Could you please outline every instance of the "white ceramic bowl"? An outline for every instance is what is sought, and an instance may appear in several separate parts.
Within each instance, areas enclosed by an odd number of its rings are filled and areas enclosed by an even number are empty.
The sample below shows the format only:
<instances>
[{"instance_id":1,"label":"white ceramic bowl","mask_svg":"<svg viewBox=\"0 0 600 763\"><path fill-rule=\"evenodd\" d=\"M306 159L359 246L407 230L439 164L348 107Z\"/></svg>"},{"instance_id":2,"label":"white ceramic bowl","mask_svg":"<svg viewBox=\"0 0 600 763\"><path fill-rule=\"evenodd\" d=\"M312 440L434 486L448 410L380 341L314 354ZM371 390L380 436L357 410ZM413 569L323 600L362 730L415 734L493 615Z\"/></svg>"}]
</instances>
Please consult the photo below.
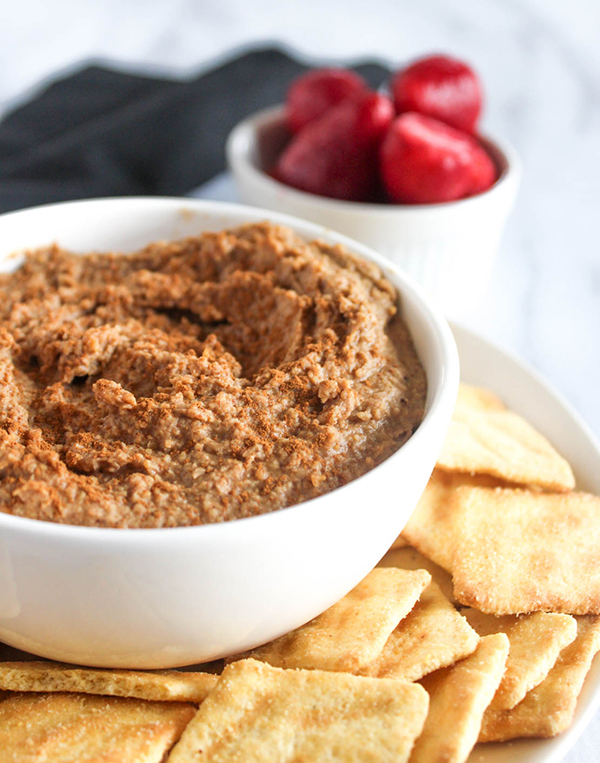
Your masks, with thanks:
<instances>
[{"instance_id":1,"label":"white ceramic bowl","mask_svg":"<svg viewBox=\"0 0 600 763\"><path fill-rule=\"evenodd\" d=\"M75 202L36 208L0 216L0 269L13 270L20 261L9 253L54 242L78 252L114 249L128 251L159 239L169 239L266 219L289 226L306 239L320 238L333 243L342 243L361 256L379 263L400 292L402 309L428 377L427 411L421 426L401 449L372 471L344 487L300 505L266 515L214 525L164 529L110 529L67 526L0 514L0 641L49 658L96 666L162 668L205 661L258 645L311 619L351 589L377 562L406 521L426 484L451 416L458 385L458 360L453 337L443 317L430 305L418 287L378 255L341 236L300 220L243 206L189 200L129 198Z\"/></svg>"},{"instance_id":2,"label":"white ceramic bowl","mask_svg":"<svg viewBox=\"0 0 600 763\"><path fill-rule=\"evenodd\" d=\"M463 200L438 204L409 205L373 204L339 201L302 192L274 180L263 170L271 168L289 138L284 124L283 107L277 106L260 112L239 123L230 134L227 144L227 158L242 200L246 203L301 217L345 234L383 254L419 282L446 314L456 319L468 317L482 299L489 284L502 230L515 198L521 173L519 160L511 146L495 139L482 139L500 170L499 180L486 192Z\"/></svg>"}]
</instances>

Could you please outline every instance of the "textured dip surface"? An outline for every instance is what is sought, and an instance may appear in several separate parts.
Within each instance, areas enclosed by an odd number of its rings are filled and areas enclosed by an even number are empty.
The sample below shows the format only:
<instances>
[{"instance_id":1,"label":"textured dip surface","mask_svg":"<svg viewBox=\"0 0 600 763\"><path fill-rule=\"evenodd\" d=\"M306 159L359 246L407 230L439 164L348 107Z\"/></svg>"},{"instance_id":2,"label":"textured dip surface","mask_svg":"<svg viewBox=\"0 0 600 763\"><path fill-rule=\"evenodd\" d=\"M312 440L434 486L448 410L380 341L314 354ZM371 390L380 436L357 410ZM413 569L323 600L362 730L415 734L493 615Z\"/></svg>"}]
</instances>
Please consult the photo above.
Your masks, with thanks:
<instances>
[{"instance_id":1,"label":"textured dip surface","mask_svg":"<svg viewBox=\"0 0 600 763\"><path fill-rule=\"evenodd\" d=\"M0 276L0 510L20 516L71 524L116 527L163 527L212 523L268 512L323 494L363 474L400 447L422 420L427 380L396 307L397 294L375 266L352 257L341 248L302 241L288 230L263 223L172 242L159 242L132 254L71 254L55 246L29 253L23 265L13 274Z\"/></svg>"}]
</instances>

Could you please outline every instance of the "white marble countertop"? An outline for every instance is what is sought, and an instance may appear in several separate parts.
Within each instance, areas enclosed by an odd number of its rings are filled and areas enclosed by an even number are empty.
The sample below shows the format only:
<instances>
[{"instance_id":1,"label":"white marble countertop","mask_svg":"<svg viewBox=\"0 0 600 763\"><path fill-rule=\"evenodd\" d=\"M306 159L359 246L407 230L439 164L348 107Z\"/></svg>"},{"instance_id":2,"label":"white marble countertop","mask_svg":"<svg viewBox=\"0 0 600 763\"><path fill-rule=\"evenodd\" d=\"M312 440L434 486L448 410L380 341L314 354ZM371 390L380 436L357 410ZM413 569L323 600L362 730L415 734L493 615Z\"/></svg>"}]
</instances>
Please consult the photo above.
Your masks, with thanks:
<instances>
[{"instance_id":1,"label":"white marble countertop","mask_svg":"<svg viewBox=\"0 0 600 763\"><path fill-rule=\"evenodd\" d=\"M241 46L277 41L313 61L351 61L372 57L394 64L434 51L450 52L471 61L482 77L487 95L483 130L509 139L518 150L525 170L521 189L503 239L493 284L483 306L462 322L526 359L554 384L600 438L600 246L596 229L600 194L600 4L595 0L445 0L369 0L322 0L317 4L232 0L109 0L81 3L74 0L25 0L3 7L0 29L0 113L31 95L46 80L88 59L103 59L135 70L179 74L199 71ZM598 715L565 760L571 763L599 760L600 722ZM226 174L200 193L215 198L234 198L235 190Z\"/></svg>"}]
</instances>

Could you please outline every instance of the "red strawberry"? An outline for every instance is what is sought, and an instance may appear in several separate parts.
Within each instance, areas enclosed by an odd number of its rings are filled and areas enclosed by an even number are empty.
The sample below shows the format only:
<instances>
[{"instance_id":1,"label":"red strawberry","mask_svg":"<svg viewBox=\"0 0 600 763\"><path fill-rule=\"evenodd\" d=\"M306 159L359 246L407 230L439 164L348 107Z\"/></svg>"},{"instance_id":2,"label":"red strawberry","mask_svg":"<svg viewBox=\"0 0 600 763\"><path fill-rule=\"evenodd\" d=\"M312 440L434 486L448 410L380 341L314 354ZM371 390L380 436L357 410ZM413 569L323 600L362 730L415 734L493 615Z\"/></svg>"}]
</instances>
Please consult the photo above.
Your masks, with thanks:
<instances>
[{"instance_id":1,"label":"red strawberry","mask_svg":"<svg viewBox=\"0 0 600 763\"><path fill-rule=\"evenodd\" d=\"M394 115L393 106L389 98L373 92L365 91L357 97L345 100L308 125L295 136L279 158L272 175L281 182L310 193L344 200L367 201L373 197L378 183L378 151L380 143L392 121Z\"/></svg>"},{"instance_id":2,"label":"red strawberry","mask_svg":"<svg viewBox=\"0 0 600 763\"><path fill-rule=\"evenodd\" d=\"M286 101L286 119L288 127L293 133L297 133L310 122L319 117L326 111L348 97L356 96L367 87L365 81L357 74L349 70L330 68L323 68L310 71L296 79L288 90Z\"/></svg>"},{"instance_id":3,"label":"red strawberry","mask_svg":"<svg viewBox=\"0 0 600 763\"><path fill-rule=\"evenodd\" d=\"M381 146L380 159L381 176L388 194L393 201L401 203L436 203L459 199L487 190L496 180L496 170L490 157L473 136L455 129L437 120L415 113L407 113L395 118Z\"/></svg>"},{"instance_id":4,"label":"red strawberry","mask_svg":"<svg viewBox=\"0 0 600 763\"><path fill-rule=\"evenodd\" d=\"M492 159L485 149L477 142L478 151L474 154L472 169L471 168L472 186L469 195L475 195L483 192L487 190L496 182L498 175L497 169Z\"/></svg>"},{"instance_id":5,"label":"red strawberry","mask_svg":"<svg viewBox=\"0 0 600 763\"><path fill-rule=\"evenodd\" d=\"M477 76L471 68L461 61L442 55L437 55L421 59L395 75L390 84L397 112L414 111L440 120L458 129L475 133L482 106L482 96L481 87Z\"/></svg>"}]
</instances>

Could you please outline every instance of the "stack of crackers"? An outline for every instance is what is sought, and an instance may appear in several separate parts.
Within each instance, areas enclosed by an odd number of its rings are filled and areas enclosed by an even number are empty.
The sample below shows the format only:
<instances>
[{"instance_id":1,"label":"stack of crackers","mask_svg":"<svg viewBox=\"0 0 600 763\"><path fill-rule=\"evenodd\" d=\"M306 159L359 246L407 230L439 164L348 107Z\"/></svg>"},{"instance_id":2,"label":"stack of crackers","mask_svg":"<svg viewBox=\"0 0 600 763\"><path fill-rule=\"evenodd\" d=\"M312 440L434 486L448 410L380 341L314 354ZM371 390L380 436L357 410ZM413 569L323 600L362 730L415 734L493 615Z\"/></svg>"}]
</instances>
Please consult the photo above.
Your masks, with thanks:
<instances>
[{"instance_id":1,"label":"stack of crackers","mask_svg":"<svg viewBox=\"0 0 600 763\"><path fill-rule=\"evenodd\" d=\"M476 743L530 736L551 737L570 726L583 680L600 645L600 498L576 491L571 467L538 432L509 410L491 392L462 385L444 448L427 488L407 527L381 563L351 592L316 619L270 643L199 672L100 670L40 661L0 662L0 763L55 761L172 763L246 761L361 761L425 763L465 761Z\"/></svg>"}]
</instances>

